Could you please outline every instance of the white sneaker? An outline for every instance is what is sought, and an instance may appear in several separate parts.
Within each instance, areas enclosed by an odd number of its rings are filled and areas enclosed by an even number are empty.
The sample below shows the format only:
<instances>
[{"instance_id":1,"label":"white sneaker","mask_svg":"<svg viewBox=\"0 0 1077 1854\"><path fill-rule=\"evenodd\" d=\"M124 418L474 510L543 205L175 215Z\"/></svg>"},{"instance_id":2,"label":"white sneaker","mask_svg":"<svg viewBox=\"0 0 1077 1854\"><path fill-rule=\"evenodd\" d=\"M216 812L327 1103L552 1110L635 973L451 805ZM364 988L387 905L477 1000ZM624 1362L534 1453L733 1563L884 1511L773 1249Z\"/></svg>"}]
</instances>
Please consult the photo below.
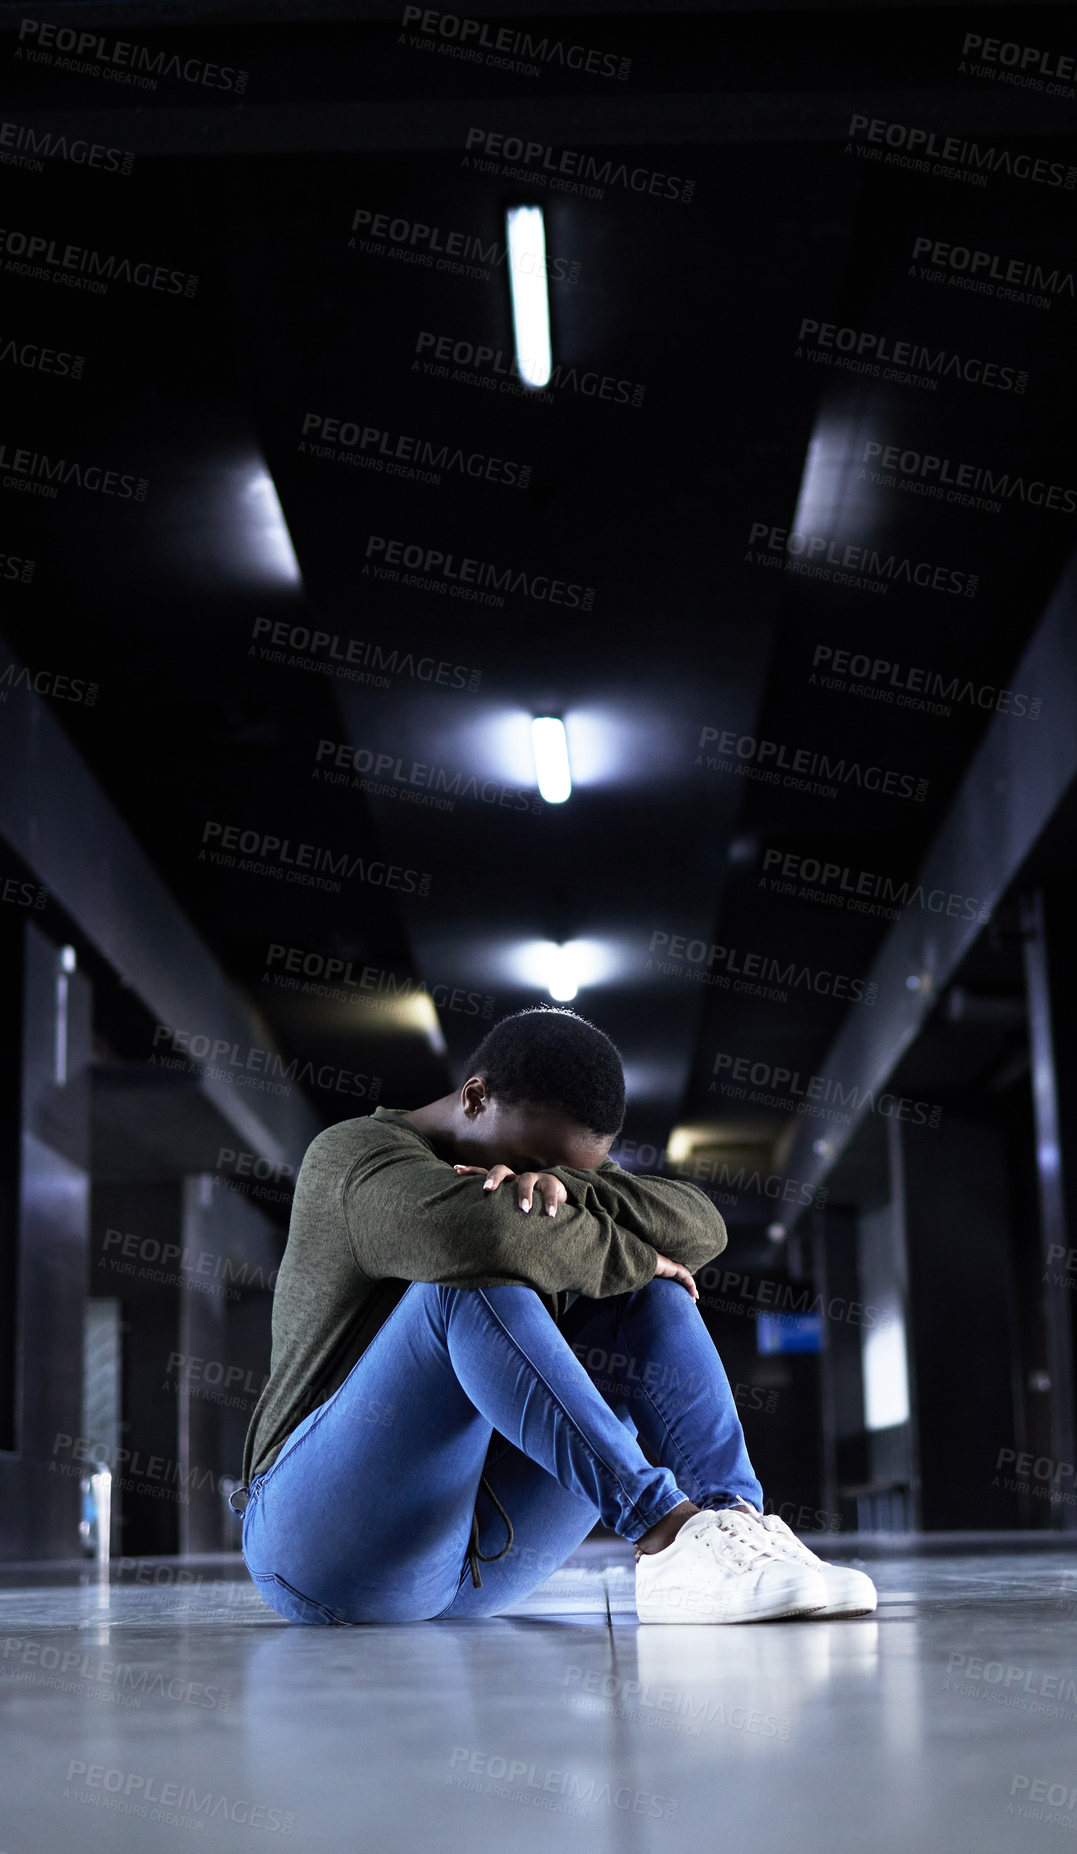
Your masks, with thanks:
<instances>
[{"instance_id":1,"label":"white sneaker","mask_svg":"<svg viewBox=\"0 0 1077 1854\"><path fill-rule=\"evenodd\" d=\"M803 1614L823 1609L829 1601L818 1560L811 1565L792 1562L787 1554L778 1555L762 1542L755 1522L740 1511L703 1509L685 1522L669 1545L656 1553L641 1554L636 1563L636 1607L640 1623L740 1623Z\"/></svg>"},{"instance_id":2,"label":"white sneaker","mask_svg":"<svg viewBox=\"0 0 1077 1854\"><path fill-rule=\"evenodd\" d=\"M826 1607L816 1613L816 1619L873 1614L877 1606L877 1591L871 1579L864 1573L852 1567L835 1565L822 1560L807 1547L777 1514L759 1515L752 1509L748 1509L755 1524L766 1532L768 1549L788 1564L798 1564L816 1569L822 1576L826 1591Z\"/></svg>"}]
</instances>

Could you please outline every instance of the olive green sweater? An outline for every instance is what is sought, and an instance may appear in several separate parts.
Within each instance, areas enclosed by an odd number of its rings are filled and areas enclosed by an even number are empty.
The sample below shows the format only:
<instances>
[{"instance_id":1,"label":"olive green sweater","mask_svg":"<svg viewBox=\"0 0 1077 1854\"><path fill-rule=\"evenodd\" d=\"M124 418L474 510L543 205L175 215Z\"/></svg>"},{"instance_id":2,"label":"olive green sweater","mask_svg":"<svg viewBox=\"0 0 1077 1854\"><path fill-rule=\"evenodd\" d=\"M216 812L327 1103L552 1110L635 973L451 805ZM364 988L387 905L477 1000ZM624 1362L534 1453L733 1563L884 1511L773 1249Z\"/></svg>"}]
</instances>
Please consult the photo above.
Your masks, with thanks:
<instances>
[{"instance_id":1,"label":"olive green sweater","mask_svg":"<svg viewBox=\"0 0 1077 1854\"><path fill-rule=\"evenodd\" d=\"M594 1171L553 1167L568 1193L555 1218L521 1211L511 1181L486 1194L481 1176L460 1177L398 1110L378 1106L373 1115L342 1121L319 1134L308 1148L297 1178L288 1239L274 1290L270 1376L253 1414L244 1446L243 1485L270 1467L295 1426L339 1388L410 1282L426 1282L476 1288L512 1283L529 1285L542 1296L555 1320L561 1317L571 1292L599 1299L639 1288L653 1278L658 1252L696 1272L726 1247L725 1221L698 1187L685 1181L636 1176L607 1160Z\"/></svg>"}]
</instances>

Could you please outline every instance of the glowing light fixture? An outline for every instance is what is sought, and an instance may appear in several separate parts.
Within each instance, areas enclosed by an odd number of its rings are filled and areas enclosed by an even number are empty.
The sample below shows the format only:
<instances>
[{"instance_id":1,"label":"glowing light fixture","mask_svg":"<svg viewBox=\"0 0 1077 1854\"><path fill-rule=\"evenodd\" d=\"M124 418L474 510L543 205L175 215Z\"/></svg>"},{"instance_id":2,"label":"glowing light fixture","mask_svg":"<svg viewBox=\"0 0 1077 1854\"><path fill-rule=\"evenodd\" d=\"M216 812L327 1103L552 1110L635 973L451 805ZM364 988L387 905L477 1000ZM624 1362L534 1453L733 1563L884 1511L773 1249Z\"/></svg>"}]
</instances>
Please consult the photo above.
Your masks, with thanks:
<instances>
[{"instance_id":1,"label":"glowing light fixture","mask_svg":"<svg viewBox=\"0 0 1077 1854\"><path fill-rule=\"evenodd\" d=\"M546 991L554 1001L567 1003L576 997L580 985L588 981L595 963L589 943L572 941L561 944L546 940L530 942L520 949L515 964L520 978L527 984Z\"/></svg>"},{"instance_id":2,"label":"glowing light fixture","mask_svg":"<svg viewBox=\"0 0 1077 1854\"><path fill-rule=\"evenodd\" d=\"M566 734L563 722L555 717L537 717L532 720L532 741L537 781L541 796L548 804L564 803L571 794L572 784Z\"/></svg>"},{"instance_id":3,"label":"glowing light fixture","mask_svg":"<svg viewBox=\"0 0 1077 1854\"><path fill-rule=\"evenodd\" d=\"M444 1055L447 1049L436 1006L427 990L423 988L408 995L395 996L386 1000L386 1008L382 1017L382 1028L387 1032L402 1030L422 1033L437 1054Z\"/></svg>"},{"instance_id":4,"label":"glowing light fixture","mask_svg":"<svg viewBox=\"0 0 1077 1854\"><path fill-rule=\"evenodd\" d=\"M670 1163L676 1165L688 1164L696 1156L713 1155L743 1142L742 1137L731 1123L720 1121L678 1125L671 1130L667 1143L667 1153Z\"/></svg>"},{"instance_id":5,"label":"glowing light fixture","mask_svg":"<svg viewBox=\"0 0 1077 1854\"><path fill-rule=\"evenodd\" d=\"M903 1314L895 1299L888 1296L877 1310L882 1312L884 1318L878 1327L863 1336L863 1368L865 1427L870 1431L891 1428L908 1421L910 1409L907 1347Z\"/></svg>"},{"instance_id":6,"label":"glowing light fixture","mask_svg":"<svg viewBox=\"0 0 1077 1854\"><path fill-rule=\"evenodd\" d=\"M77 968L77 957L75 948L68 944L58 950L55 992L54 1081L60 1085L65 1085L68 1079L68 1033L69 977Z\"/></svg>"},{"instance_id":7,"label":"glowing light fixture","mask_svg":"<svg viewBox=\"0 0 1077 1854\"><path fill-rule=\"evenodd\" d=\"M558 1002L570 1002L578 990L608 983L621 969L615 952L606 941L579 937L560 944L549 939L524 941L505 949L497 963L508 982L546 992Z\"/></svg>"},{"instance_id":8,"label":"glowing light fixture","mask_svg":"<svg viewBox=\"0 0 1077 1854\"><path fill-rule=\"evenodd\" d=\"M263 575L284 583L298 585L301 580L300 569L273 479L265 467L259 463L246 477L241 489L243 535L251 559Z\"/></svg>"},{"instance_id":9,"label":"glowing light fixture","mask_svg":"<svg viewBox=\"0 0 1077 1854\"><path fill-rule=\"evenodd\" d=\"M683 1164L690 1158L695 1140L692 1130L686 1127L677 1127L672 1130L667 1141L667 1154L671 1164Z\"/></svg>"},{"instance_id":10,"label":"glowing light fixture","mask_svg":"<svg viewBox=\"0 0 1077 1854\"><path fill-rule=\"evenodd\" d=\"M551 378L552 364L544 221L541 206L520 206L508 210L506 216L509 271L517 370L522 382L536 389L544 388Z\"/></svg>"},{"instance_id":11,"label":"glowing light fixture","mask_svg":"<svg viewBox=\"0 0 1077 1854\"><path fill-rule=\"evenodd\" d=\"M546 955L547 965L546 986L552 999L557 1002L569 1002L577 996L579 983L577 962L574 947L570 943L562 945L551 945Z\"/></svg>"}]
</instances>

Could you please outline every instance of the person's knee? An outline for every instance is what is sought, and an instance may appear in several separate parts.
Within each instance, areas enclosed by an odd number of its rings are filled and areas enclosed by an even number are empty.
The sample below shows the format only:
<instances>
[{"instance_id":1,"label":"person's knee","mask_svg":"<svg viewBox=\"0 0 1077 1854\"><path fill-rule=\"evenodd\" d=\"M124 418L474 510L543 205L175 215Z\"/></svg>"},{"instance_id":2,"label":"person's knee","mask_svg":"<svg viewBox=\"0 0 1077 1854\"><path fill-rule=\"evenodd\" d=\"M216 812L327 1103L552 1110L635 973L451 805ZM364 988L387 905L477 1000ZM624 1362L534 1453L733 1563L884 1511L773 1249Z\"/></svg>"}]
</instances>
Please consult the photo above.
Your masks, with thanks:
<instances>
[{"instance_id":1,"label":"person's knee","mask_svg":"<svg viewBox=\"0 0 1077 1854\"><path fill-rule=\"evenodd\" d=\"M491 1287L473 1287L438 1284L433 1291L438 1295L436 1320L446 1337L461 1323L469 1328L477 1324L480 1329L488 1328L491 1323L502 1329L531 1330L536 1320L558 1332L552 1313L537 1290L525 1284L506 1283Z\"/></svg>"},{"instance_id":2,"label":"person's knee","mask_svg":"<svg viewBox=\"0 0 1077 1854\"><path fill-rule=\"evenodd\" d=\"M695 1303L685 1286L676 1278L655 1276L635 1293L643 1298L648 1305L660 1305L680 1312L683 1303L684 1308L694 1307Z\"/></svg>"},{"instance_id":3,"label":"person's knee","mask_svg":"<svg viewBox=\"0 0 1077 1854\"><path fill-rule=\"evenodd\" d=\"M550 1317L549 1308L540 1292L531 1286L523 1283L505 1283L490 1287L479 1287L439 1285L438 1290L446 1306L459 1303L465 1305L485 1300L495 1307L505 1308L515 1305L542 1309Z\"/></svg>"}]
</instances>

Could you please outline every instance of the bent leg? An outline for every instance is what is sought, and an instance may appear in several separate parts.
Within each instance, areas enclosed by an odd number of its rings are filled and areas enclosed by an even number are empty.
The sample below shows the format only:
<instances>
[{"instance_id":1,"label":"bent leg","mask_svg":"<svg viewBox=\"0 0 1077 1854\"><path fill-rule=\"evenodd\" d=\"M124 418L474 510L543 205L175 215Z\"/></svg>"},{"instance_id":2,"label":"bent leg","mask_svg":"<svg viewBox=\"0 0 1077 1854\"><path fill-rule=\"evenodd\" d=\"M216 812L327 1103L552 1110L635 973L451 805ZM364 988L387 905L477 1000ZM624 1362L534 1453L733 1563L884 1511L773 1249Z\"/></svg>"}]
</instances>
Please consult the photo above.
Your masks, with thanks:
<instances>
[{"instance_id":1,"label":"bent leg","mask_svg":"<svg viewBox=\"0 0 1077 1854\"><path fill-rule=\"evenodd\" d=\"M293 1433L267 1473L253 1480L243 1527L243 1556L264 1597L293 1620L413 1620L436 1612L455 1590L476 1487L490 1439L490 1424L472 1404L454 1376L445 1348L436 1288L415 1284L408 1288L338 1390ZM279 1578L324 1613L305 1615L264 1578Z\"/></svg>"},{"instance_id":2,"label":"bent leg","mask_svg":"<svg viewBox=\"0 0 1077 1854\"><path fill-rule=\"evenodd\" d=\"M576 1299L559 1329L606 1403L629 1432L640 1435L695 1505L718 1509L742 1498L761 1510L763 1491L752 1469L735 1400L725 1370L695 1303L679 1283L658 1277L639 1291L601 1300ZM517 1600L558 1568L603 1516L593 1504L575 1505L561 1486L495 1434L483 1478L514 1520L514 1540L504 1557L482 1568L483 1585L479 1590L465 1577L445 1617L489 1615ZM490 1554L505 1543L505 1523L482 1489L478 1501L481 1552Z\"/></svg>"},{"instance_id":3,"label":"bent leg","mask_svg":"<svg viewBox=\"0 0 1077 1854\"><path fill-rule=\"evenodd\" d=\"M685 1288L672 1279L656 1278L641 1289L604 1300L576 1300L562 1321L562 1330L572 1349L615 1412L631 1424L695 1505L718 1508L742 1499L762 1511L763 1491L750 1462L741 1422L726 1372L698 1308Z\"/></svg>"},{"instance_id":4,"label":"bent leg","mask_svg":"<svg viewBox=\"0 0 1077 1854\"><path fill-rule=\"evenodd\" d=\"M532 1288L510 1285L481 1290L412 1283L339 1390L307 1421L266 1474L254 1482L244 1524L244 1555L254 1578L277 1577L313 1609L296 1620L418 1620L443 1614L460 1591L479 1482L495 1429L528 1461L527 1470L514 1468L516 1511L506 1506L517 1532L513 1575L489 1593L500 1607L540 1583L551 1567L539 1569L522 1555L527 1542L541 1555L567 1539L562 1559L599 1518L626 1538L637 1539L687 1496L667 1469L649 1465L634 1438L602 1398Z\"/></svg>"},{"instance_id":5,"label":"bent leg","mask_svg":"<svg viewBox=\"0 0 1077 1854\"><path fill-rule=\"evenodd\" d=\"M438 1614L437 1621L493 1616L527 1596L553 1574L588 1536L602 1516L593 1502L564 1488L552 1475L495 1432L488 1453L476 1504L479 1554L490 1562L480 1562L481 1586L474 1585L469 1564L465 1562L453 1600ZM489 1487L513 1525L510 1540L504 1518L486 1491ZM625 1440L631 1441L631 1431L624 1429Z\"/></svg>"}]
</instances>

